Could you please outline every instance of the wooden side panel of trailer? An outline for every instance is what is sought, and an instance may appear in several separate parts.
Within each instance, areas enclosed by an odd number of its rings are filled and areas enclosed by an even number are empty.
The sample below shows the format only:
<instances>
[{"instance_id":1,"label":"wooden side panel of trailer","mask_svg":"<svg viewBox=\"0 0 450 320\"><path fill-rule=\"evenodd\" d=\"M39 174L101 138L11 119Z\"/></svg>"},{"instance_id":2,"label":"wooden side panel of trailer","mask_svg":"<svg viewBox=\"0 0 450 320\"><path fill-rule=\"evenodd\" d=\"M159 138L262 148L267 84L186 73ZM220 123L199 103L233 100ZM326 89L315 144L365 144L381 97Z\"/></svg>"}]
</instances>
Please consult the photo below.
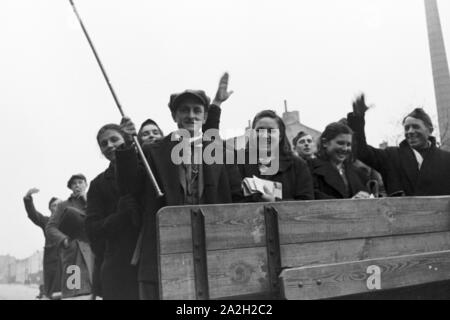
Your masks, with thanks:
<instances>
[{"instance_id":1,"label":"wooden side panel of trailer","mask_svg":"<svg viewBox=\"0 0 450 320\"><path fill-rule=\"evenodd\" d=\"M420 254L450 250L450 197L422 197L418 198L395 198L360 200L340 200L262 203L181 207L165 207L158 213L159 241L160 288L163 299L221 299L233 297L277 297L277 287L283 282L274 277L274 272L280 273L282 269L356 262L366 260ZM201 225L204 232L200 234L195 211L202 216ZM307 290L299 298L317 298L317 294L308 295ZM204 255L201 254L202 240L204 245Z\"/></svg>"}]
</instances>

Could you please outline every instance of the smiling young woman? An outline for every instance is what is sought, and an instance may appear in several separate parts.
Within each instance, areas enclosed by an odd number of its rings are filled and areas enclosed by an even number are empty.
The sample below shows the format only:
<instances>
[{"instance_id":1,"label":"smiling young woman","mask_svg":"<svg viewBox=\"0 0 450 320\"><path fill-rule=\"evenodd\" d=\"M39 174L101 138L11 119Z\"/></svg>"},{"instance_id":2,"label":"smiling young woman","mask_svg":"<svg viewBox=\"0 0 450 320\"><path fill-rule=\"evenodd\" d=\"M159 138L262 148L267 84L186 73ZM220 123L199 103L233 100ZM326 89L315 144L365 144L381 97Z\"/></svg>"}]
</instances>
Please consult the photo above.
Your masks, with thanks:
<instances>
[{"instance_id":1,"label":"smiling young woman","mask_svg":"<svg viewBox=\"0 0 450 320\"><path fill-rule=\"evenodd\" d=\"M366 198L370 195L367 192L364 181L359 172L352 163L352 144L353 132L347 125L340 123L331 123L326 127L319 140L317 159L312 160L312 172L314 180L315 196L316 199L348 198Z\"/></svg>"},{"instance_id":2,"label":"smiling young woman","mask_svg":"<svg viewBox=\"0 0 450 320\"><path fill-rule=\"evenodd\" d=\"M115 153L118 147L131 140L131 137L124 132L118 124L107 124L100 129L97 135L97 142L102 153L110 163L107 169L96 177L91 183L87 198L87 207L86 230L93 250L96 256L96 268L94 276L95 284L97 290L105 300L119 300L138 299L137 268L130 264L139 231L135 221L139 214L136 203L133 197L129 195L120 196L115 179Z\"/></svg>"}]
</instances>

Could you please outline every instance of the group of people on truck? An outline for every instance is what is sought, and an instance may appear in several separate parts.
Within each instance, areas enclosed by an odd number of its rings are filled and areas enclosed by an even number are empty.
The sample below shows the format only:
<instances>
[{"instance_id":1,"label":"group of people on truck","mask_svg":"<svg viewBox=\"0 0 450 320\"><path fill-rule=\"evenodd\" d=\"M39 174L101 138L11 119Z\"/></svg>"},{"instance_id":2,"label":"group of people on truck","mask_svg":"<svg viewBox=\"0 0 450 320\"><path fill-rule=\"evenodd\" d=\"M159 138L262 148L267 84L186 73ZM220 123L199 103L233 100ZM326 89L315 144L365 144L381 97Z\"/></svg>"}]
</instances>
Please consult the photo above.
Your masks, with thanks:
<instances>
[{"instance_id":1,"label":"group of people on truck","mask_svg":"<svg viewBox=\"0 0 450 320\"><path fill-rule=\"evenodd\" d=\"M230 148L218 133L222 104L233 94L228 89L228 74L224 74L212 102L203 90L188 90L169 96L169 110L179 130L165 136L155 120L148 119L137 130L131 119L124 117L119 124L107 124L100 128L96 138L100 150L109 163L108 167L90 182L89 191L86 177L78 173L69 179L68 187L73 192L65 202L53 197L49 204L51 216L45 217L34 209L32 196L37 190L32 188L24 198L25 206L31 220L44 230L46 240L44 258L44 292L49 297L60 291L63 298L91 295L109 299L159 299L156 214L161 207L246 202L298 201L329 199L366 199L383 194L387 196L427 196L450 195L450 153L440 149L433 135L433 124L426 112L420 108L415 109L402 120L405 138L399 146L377 149L367 144L365 133L365 115L368 108L363 94L354 101L352 110L345 119L327 125L317 141L302 131L290 142L287 136L285 123L273 110L262 110L255 115L243 149ZM254 177L278 184L281 190L280 194L267 187L250 195L243 193L243 179ZM369 185L374 179L385 191L374 194ZM139 156L133 136L137 136L146 160ZM156 180L148 179L146 161ZM204 155L212 150L213 161L205 160ZM155 188L155 180L163 195ZM72 278L78 272L79 279Z\"/></svg>"}]
</instances>

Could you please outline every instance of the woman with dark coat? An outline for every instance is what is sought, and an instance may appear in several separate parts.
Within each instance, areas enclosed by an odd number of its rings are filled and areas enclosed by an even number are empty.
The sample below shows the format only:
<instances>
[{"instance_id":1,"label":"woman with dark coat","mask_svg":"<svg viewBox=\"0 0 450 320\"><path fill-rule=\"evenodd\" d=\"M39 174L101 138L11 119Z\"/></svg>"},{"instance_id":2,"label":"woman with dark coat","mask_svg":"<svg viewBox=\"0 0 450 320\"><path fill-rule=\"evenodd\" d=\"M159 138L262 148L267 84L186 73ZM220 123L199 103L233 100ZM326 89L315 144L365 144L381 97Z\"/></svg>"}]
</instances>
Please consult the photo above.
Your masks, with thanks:
<instances>
[{"instance_id":1,"label":"woman with dark coat","mask_svg":"<svg viewBox=\"0 0 450 320\"><path fill-rule=\"evenodd\" d=\"M272 110L264 110L256 115L253 120L252 127L255 131L257 141L263 140L268 143L261 143L257 142L257 147L253 151L251 147L251 143L247 144L245 152L245 164L238 164L242 178L251 177L255 176L262 179L278 182L282 184L282 199L277 200L313 200L313 181L308 166L304 160L293 154L286 133L285 125L281 118ZM248 201L275 201L275 195L268 192L258 197L253 197ZM251 164L252 152L256 153L258 159L257 163ZM278 162L278 170L272 173L270 168L274 166Z\"/></svg>"},{"instance_id":2,"label":"woman with dark coat","mask_svg":"<svg viewBox=\"0 0 450 320\"><path fill-rule=\"evenodd\" d=\"M97 136L97 141L102 153L110 162L109 167L92 181L88 194L86 229L93 248L104 248L103 259L101 266L100 277L102 296L104 300L126 300L139 299L137 276L137 268L130 264L137 240L139 231L136 219L138 215L137 205L133 197L128 195L120 197L115 178L115 150L127 140L131 138L123 132L119 125L113 124L107 124L100 129Z\"/></svg>"},{"instance_id":3,"label":"woman with dark coat","mask_svg":"<svg viewBox=\"0 0 450 320\"><path fill-rule=\"evenodd\" d=\"M369 198L365 184L365 180L358 169L352 164L352 140L353 132L348 126L342 123L330 123L322 134L319 140L317 158L311 162L312 172L314 180L314 190L316 199L334 199L357 198Z\"/></svg>"}]
</instances>

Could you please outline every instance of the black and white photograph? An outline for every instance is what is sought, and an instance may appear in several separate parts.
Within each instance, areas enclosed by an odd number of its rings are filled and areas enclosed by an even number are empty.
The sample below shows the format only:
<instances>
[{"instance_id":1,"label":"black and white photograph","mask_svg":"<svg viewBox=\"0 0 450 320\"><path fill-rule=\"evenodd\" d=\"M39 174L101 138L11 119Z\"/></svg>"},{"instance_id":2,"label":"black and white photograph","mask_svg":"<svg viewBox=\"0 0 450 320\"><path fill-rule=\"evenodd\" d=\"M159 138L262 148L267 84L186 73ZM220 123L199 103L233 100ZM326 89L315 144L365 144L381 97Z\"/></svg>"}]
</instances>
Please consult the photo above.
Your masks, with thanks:
<instances>
[{"instance_id":1,"label":"black and white photograph","mask_svg":"<svg viewBox=\"0 0 450 320\"><path fill-rule=\"evenodd\" d=\"M450 1L444 0L163 0L0 0L0 72L2 159L0 167L0 300L79 300L163 300L173 300L163 314L204 318L237 315L257 315L266 318L283 312L275 300L289 306L299 300L450 300L450 74L449 70L450 30Z\"/></svg>"}]
</instances>

